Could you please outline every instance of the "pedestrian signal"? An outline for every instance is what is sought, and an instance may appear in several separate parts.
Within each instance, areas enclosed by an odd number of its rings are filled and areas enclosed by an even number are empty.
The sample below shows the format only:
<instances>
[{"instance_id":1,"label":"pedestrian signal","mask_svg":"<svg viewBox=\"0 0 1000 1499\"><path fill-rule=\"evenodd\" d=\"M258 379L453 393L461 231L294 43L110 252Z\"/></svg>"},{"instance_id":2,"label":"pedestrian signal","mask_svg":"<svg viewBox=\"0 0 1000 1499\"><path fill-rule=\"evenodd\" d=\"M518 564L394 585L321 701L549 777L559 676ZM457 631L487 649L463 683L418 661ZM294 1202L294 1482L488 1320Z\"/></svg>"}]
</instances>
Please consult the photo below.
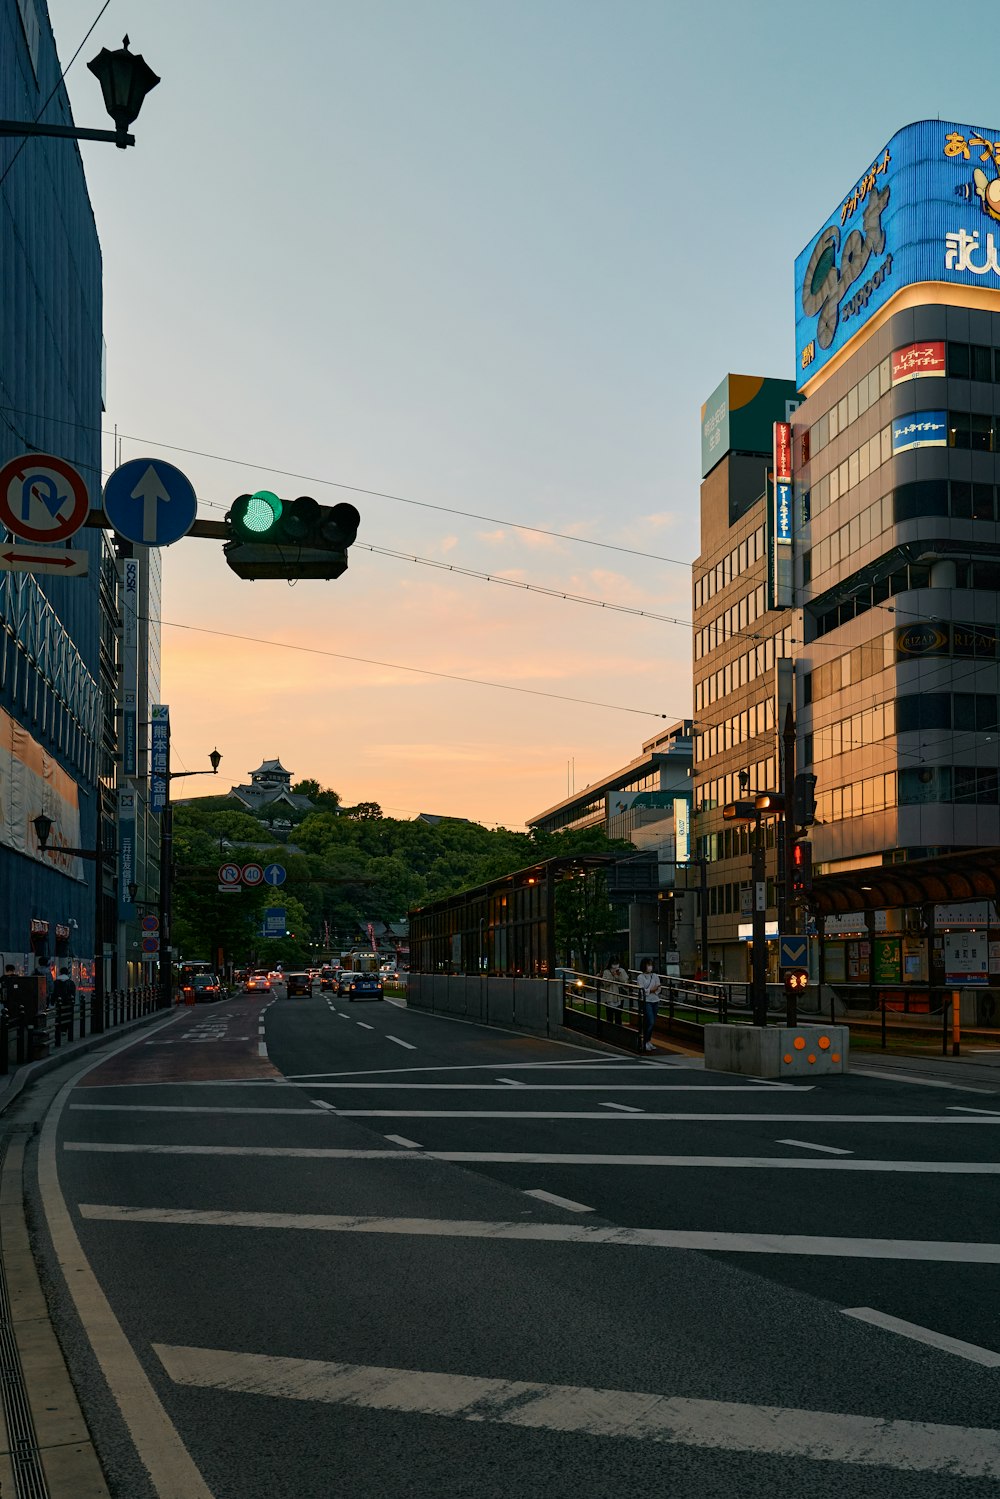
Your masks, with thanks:
<instances>
[{"instance_id":1,"label":"pedestrian signal","mask_svg":"<svg viewBox=\"0 0 1000 1499\"><path fill-rule=\"evenodd\" d=\"M790 861L791 871L791 886L793 894L800 895L809 893L812 888L812 846L807 840L797 840L792 844Z\"/></svg>"}]
</instances>

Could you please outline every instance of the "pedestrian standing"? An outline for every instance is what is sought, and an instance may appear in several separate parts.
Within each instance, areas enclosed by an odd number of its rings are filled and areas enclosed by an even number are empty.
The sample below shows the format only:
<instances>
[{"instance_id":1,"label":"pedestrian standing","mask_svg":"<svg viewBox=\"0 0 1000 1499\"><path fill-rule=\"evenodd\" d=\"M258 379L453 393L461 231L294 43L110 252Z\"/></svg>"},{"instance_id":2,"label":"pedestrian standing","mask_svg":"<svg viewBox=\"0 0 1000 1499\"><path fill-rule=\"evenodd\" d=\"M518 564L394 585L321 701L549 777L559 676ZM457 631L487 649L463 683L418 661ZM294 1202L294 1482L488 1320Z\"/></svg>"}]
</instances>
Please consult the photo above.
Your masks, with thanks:
<instances>
[{"instance_id":1,"label":"pedestrian standing","mask_svg":"<svg viewBox=\"0 0 1000 1499\"><path fill-rule=\"evenodd\" d=\"M75 1003L76 995L76 987L67 967L63 966L59 971L59 975L52 986L52 1003Z\"/></svg>"},{"instance_id":2,"label":"pedestrian standing","mask_svg":"<svg viewBox=\"0 0 1000 1499\"><path fill-rule=\"evenodd\" d=\"M628 975L618 958L610 961L602 975L602 983L605 1006L609 1022L617 1025L621 1025L623 1003L627 994Z\"/></svg>"},{"instance_id":3,"label":"pedestrian standing","mask_svg":"<svg viewBox=\"0 0 1000 1499\"><path fill-rule=\"evenodd\" d=\"M645 958L641 962L637 980L643 1003L643 1034L644 1050L650 1052L656 1049L652 1042L652 1036L658 1012L661 983L659 975L654 971L652 958Z\"/></svg>"}]
</instances>

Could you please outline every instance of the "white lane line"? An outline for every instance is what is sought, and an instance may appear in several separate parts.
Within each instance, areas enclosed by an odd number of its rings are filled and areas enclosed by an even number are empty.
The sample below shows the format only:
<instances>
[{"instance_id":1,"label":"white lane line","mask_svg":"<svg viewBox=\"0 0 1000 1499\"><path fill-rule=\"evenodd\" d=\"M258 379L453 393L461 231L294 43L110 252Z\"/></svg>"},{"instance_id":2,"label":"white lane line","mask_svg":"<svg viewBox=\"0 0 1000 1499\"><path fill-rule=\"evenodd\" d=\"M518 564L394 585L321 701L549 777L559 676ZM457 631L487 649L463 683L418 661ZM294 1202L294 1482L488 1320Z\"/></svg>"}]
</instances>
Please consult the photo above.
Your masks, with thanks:
<instances>
[{"instance_id":1,"label":"white lane line","mask_svg":"<svg viewBox=\"0 0 1000 1499\"><path fill-rule=\"evenodd\" d=\"M867 1307L842 1309L844 1315L873 1325L989 1368L1000 1368L1000 1353L951 1337Z\"/></svg>"},{"instance_id":2,"label":"white lane line","mask_svg":"<svg viewBox=\"0 0 1000 1499\"><path fill-rule=\"evenodd\" d=\"M525 1194L542 1201L574 1212L583 1213L594 1212L593 1208L541 1189L525 1189Z\"/></svg>"},{"instance_id":3,"label":"white lane line","mask_svg":"<svg viewBox=\"0 0 1000 1499\"><path fill-rule=\"evenodd\" d=\"M134 1207L112 1204L80 1204L80 1216L92 1221L266 1230L286 1230L492 1240L637 1247L703 1252L1000 1265L1000 1243L920 1240L864 1239L822 1236L759 1234L611 1226L603 1227L518 1221L462 1220L197 1209ZM382 1158L420 1161L430 1157L380 1151Z\"/></svg>"},{"instance_id":4,"label":"white lane line","mask_svg":"<svg viewBox=\"0 0 1000 1499\"><path fill-rule=\"evenodd\" d=\"M851 1155L852 1151L825 1145L791 1139L784 1139L776 1142L783 1145L818 1151L834 1155Z\"/></svg>"},{"instance_id":5,"label":"white lane line","mask_svg":"<svg viewBox=\"0 0 1000 1499\"><path fill-rule=\"evenodd\" d=\"M1000 1117L1000 1111L983 1109L972 1106L947 1106L949 1110L958 1111L980 1115L986 1115L994 1117Z\"/></svg>"},{"instance_id":6,"label":"white lane line","mask_svg":"<svg viewBox=\"0 0 1000 1499\"><path fill-rule=\"evenodd\" d=\"M203 1115L214 1114L295 1116L315 1116L315 1108L251 1107L214 1105L190 1106L115 1104L91 1104L75 1103L68 1106L71 1111L121 1112L136 1113L187 1113ZM322 1100L314 1100L319 1107L328 1108L334 1107Z\"/></svg>"},{"instance_id":7,"label":"white lane line","mask_svg":"<svg viewBox=\"0 0 1000 1499\"><path fill-rule=\"evenodd\" d=\"M962 1085L951 1082L882 1070L855 1064L852 1060L852 1070L856 1076L877 1078L883 1080L945 1089L951 1091L960 1091L979 1094L995 1092L995 1089Z\"/></svg>"},{"instance_id":8,"label":"white lane line","mask_svg":"<svg viewBox=\"0 0 1000 1499\"><path fill-rule=\"evenodd\" d=\"M264 1041L258 1041L258 1056L265 1058L268 1056L268 1052L266 1044Z\"/></svg>"},{"instance_id":9,"label":"white lane line","mask_svg":"<svg viewBox=\"0 0 1000 1499\"><path fill-rule=\"evenodd\" d=\"M359 1021L357 1023L359 1027L371 1031L375 1029L372 1025Z\"/></svg>"},{"instance_id":10,"label":"white lane line","mask_svg":"<svg viewBox=\"0 0 1000 1499\"><path fill-rule=\"evenodd\" d=\"M386 1139L408 1149L422 1149L419 1143L405 1137L394 1134L386 1134Z\"/></svg>"},{"instance_id":11,"label":"white lane line","mask_svg":"<svg viewBox=\"0 0 1000 1499\"><path fill-rule=\"evenodd\" d=\"M496 1080L499 1083L514 1087L523 1087L525 1086L523 1082L511 1078L503 1077L497 1077Z\"/></svg>"},{"instance_id":12,"label":"white lane line","mask_svg":"<svg viewBox=\"0 0 1000 1499\"><path fill-rule=\"evenodd\" d=\"M663 1168L789 1170L824 1170L877 1173L964 1175L1000 1175L1000 1162L783 1158L743 1156L647 1155L620 1155L595 1153L429 1151L420 1158L463 1164L518 1164ZM377 1150L320 1148L204 1145L161 1145L138 1143L64 1141L65 1151L83 1153L134 1154L320 1159L379 1159L388 1153Z\"/></svg>"},{"instance_id":13,"label":"white lane line","mask_svg":"<svg viewBox=\"0 0 1000 1499\"><path fill-rule=\"evenodd\" d=\"M169 1378L178 1385L385 1411L390 1410L536 1430L681 1446L823 1461L908 1472L937 1472L951 1476L1000 1478L1000 1432L862 1415L688 1398L675 1394L582 1387L179 1346L152 1345Z\"/></svg>"},{"instance_id":14,"label":"white lane line","mask_svg":"<svg viewBox=\"0 0 1000 1499\"><path fill-rule=\"evenodd\" d=\"M716 1113L689 1111L662 1112L635 1110L644 1122L749 1122L855 1125L989 1126L1000 1123L1000 1115L955 1119L949 1116L815 1114L758 1112L736 1113ZM590 1110L452 1109L424 1109L414 1106L401 1108L343 1109L345 1115L362 1118L407 1117L455 1119L564 1120L569 1121L604 1119L605 1115ZM601 1103L598 1107L631 1111L627 1105ZM317 1083L312 1088L325 1086Z\"/></svg>"},{"instance_id":15,"label":"white lane line","mask_svg":"<svg viewBox=\"0 0 1000 1499\"><path fill-rule=\"evenodd\" d=\"M312 1100L318 1108L323 1110L336 1113L335 1106L324 1100L318 1100Z\"/></svg>"},{"instance_id":16,"label":"white lane line","mask_svg":"<svg viewBox=\"0 0 1000 1499\"><path fill-rule=\"evenodd\" d=\"M386 1038L406 1049L414 1050L417 1049L414 1045L393 1035L387 1033Z\"/></svg>"},{"instance_id":17,"label":"white lane line","mask_svg":"<svg viewBox=\"0 0 1000 1499\"><path fill-rule=\"evenodd\" d=\"M637 1107L613 1102L603 1102L598 1107L613 1110L628 1114L643 1114L643 1111ZM602 1117L592 1115L589 1117Z\"/></svg>"},{"instance_id":18,"label":"white lane line","mask_svg":"<svg viewBox=\"0 0 1000 1499\"><path fill-rule=\"evenodd\" d=\"M344 1012L335 1011L334 1013L338 1015L338 1018L343 1018L346 1020L350 1018L348 1014Z\"/></svg>"},{"instance_id":19,"label":"white lane line","mask_svg":"<svg viewBox=\"0 0 1000 1499\"><path fill-rule=\"evenodd\" d=\"M527 1083L521 1085L525 1091L564 1092L580 1092L609 1091L650 1094L660 1092L672 1092L684 1094L712 1093L767 1094L774 1097L773 1090L753 1086L661 1084L631 1084L615 1085L612 1090L607 1084L541 1084ZM477 1091L509 1091L509 1085L500 1084L419 1082L414 1083L391 1081L379 1082L325 1081L317 1079L305 1079L314 1087L359 1090L363 1089L479 1092ZM422 1069L399 1069L403 1073Z\"/></svg>"},{"instance_id":20,"label":"white lane line","mask_svg":"<svg viewBox=\"0 0 1000 1499\"><path fill-rule=\"evenodd\" d=\"M623 1059L609 1059L604 1062L585 1062L574 1060L554 1062L471 1064L417 1067L402 1069L385 1068L288 1075L290 1081L297 1081L390 1075L394 1073L436 1073L494 1071L497 1065L505 1065L508 1071L535 1070L562 1071L567 1068L619 1072L632 1072L652 1066L668 1071L672 1064L650 1063L630 1063ZM756 1091L766 1086L763 1080L711 1085L711 1091ZM815 1085L786 1083L780 1085L785 1091L806 1092L814 1091ZM684 1085L672 1084L676 1088Z\"/></svg>"}]
</instances>

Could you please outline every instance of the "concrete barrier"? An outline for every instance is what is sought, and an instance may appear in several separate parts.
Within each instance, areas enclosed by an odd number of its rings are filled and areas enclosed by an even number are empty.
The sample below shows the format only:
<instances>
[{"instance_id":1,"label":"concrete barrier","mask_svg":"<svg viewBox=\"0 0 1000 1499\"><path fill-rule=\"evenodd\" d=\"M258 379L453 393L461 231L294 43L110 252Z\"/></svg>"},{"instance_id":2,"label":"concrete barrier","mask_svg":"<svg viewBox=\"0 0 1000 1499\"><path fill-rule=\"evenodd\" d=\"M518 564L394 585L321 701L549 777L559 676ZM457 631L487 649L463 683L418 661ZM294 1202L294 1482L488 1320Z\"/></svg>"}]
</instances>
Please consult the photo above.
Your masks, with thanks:
<instances>
[{"instance_id":1,"label":"concrete barrier","mask_svg":"<svg viewBox=\"0 0 1000 1499\"><path fill-rule=\"evenodd\" d=\"M705 1070L722 1071L763 1078L785 1078L847 1073L849 1069L849 1028L844 1026L801 1025L764 1027L712 1024L704 1028Z\"/></svg>"},{"instance_id":2,"label":"concrete barrier","mask_svg":"<svg viewBox=\"0 0 1000 1499\"><path fill-rule=\"evenodd\" d=\"M526 1031L542 1035L554 1034L562 1027L563 988L561 980L552 980L498 976L420 974L410 973L407 991L407 1007L464 1018L483 1024Z\"/></svg>"}]
</instances>

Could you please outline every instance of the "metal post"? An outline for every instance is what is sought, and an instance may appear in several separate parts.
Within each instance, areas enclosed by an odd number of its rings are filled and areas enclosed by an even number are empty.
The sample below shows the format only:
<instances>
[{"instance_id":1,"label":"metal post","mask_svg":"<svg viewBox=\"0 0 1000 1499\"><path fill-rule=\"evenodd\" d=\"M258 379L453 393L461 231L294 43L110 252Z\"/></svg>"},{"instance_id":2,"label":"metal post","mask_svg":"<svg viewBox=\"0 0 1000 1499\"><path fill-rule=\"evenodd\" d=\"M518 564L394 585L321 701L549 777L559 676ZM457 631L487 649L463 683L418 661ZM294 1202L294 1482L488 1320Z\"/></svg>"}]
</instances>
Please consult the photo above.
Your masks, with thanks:
<instances>
[{"instance_id":1,"label":"metal post","mask_svg":"<svg viewBox=\"0 0 1000 1499\"><path fill-rule=\"evenodd\" d=\"M753 890L752 929L752 1004L754 1025L763 1027L767 1025L766 950L766 865L761 814L756 812L754 843L751 871Z\"/></svg>"},{"instance_id":2,"label":"metal post","mask_svg":"<svg viewBox=\"0 0 1000 1499\"><path fill-rule=\"evenodd\" d=\"M702 978L706 982L709 978L708 923L708 863L707 858L703 856L699 862L700 877L699 894L699 905L701 934Z\"/></svg>"},{"instance_id":3,"label":"metal post","mask_svg":"<svg viewBox=\"0 0 1000 1499\"><path fill-rule=\"evenodd\" d=\"M960 1033L961 1011L960 1007L961 999L960 991L954 990L952 994L952 1055L957 1058L960 1054Z\"/></svg>"},{"instance_id":4,"label":"metal post","mask_svg":"<svg viewBox=\"0 0 1000 1499\"><path fill-rule=\"evenodd\" d=\"M786 708L782 737L782 753L780 761L780 790L784 798L783 807L776 828L776 866L779 934L798 933L802 925L789 888L789 838L794 832L794 820L790 814L795 776L795 731L792 707L790 702ZM786 992L786 1024L791 1027L797 1026L797 998L794 990Z\"/></svg>"},{"instance_id":5,"label":"metal post","mask_svg":"<svg viewBox=\"0 0 1000 1499\"><path fill-rule=\"evenodd\" d=\"M165 789L165 804L160 814L160 858L159 925L160 946L159 957L159 1007L170 1010L172 1003L171 891L172 875L172 814L170 790L170 739L168 727L164 781Z\"/></svg>"},{"instance_id":6,"label":"metal post","mask_svg":"<svg viewBox=\"0 0 1000 1499\"><path fill-rule=\"evenodd\" d=\"M885 1051L887 1044L886 1019L886 1009L885 992L883 988L880 992L881 1039L881 1049Z\"/></svg>"},{"instance_id":7,"label":"metal post","mask_svg":"<svg viewBox=\"0 0 1000 1499\"><path fill-rule=\"evenodd\" d=\"M95 840L94 868L95 878L94 942L95 953L91 1017L91 1034L103 1033L106 1029L104 951L104 898L103 879L104 875L103 810L101 787L99 782L96 793L97 826Z\"/></svg>"}]
</instances>

